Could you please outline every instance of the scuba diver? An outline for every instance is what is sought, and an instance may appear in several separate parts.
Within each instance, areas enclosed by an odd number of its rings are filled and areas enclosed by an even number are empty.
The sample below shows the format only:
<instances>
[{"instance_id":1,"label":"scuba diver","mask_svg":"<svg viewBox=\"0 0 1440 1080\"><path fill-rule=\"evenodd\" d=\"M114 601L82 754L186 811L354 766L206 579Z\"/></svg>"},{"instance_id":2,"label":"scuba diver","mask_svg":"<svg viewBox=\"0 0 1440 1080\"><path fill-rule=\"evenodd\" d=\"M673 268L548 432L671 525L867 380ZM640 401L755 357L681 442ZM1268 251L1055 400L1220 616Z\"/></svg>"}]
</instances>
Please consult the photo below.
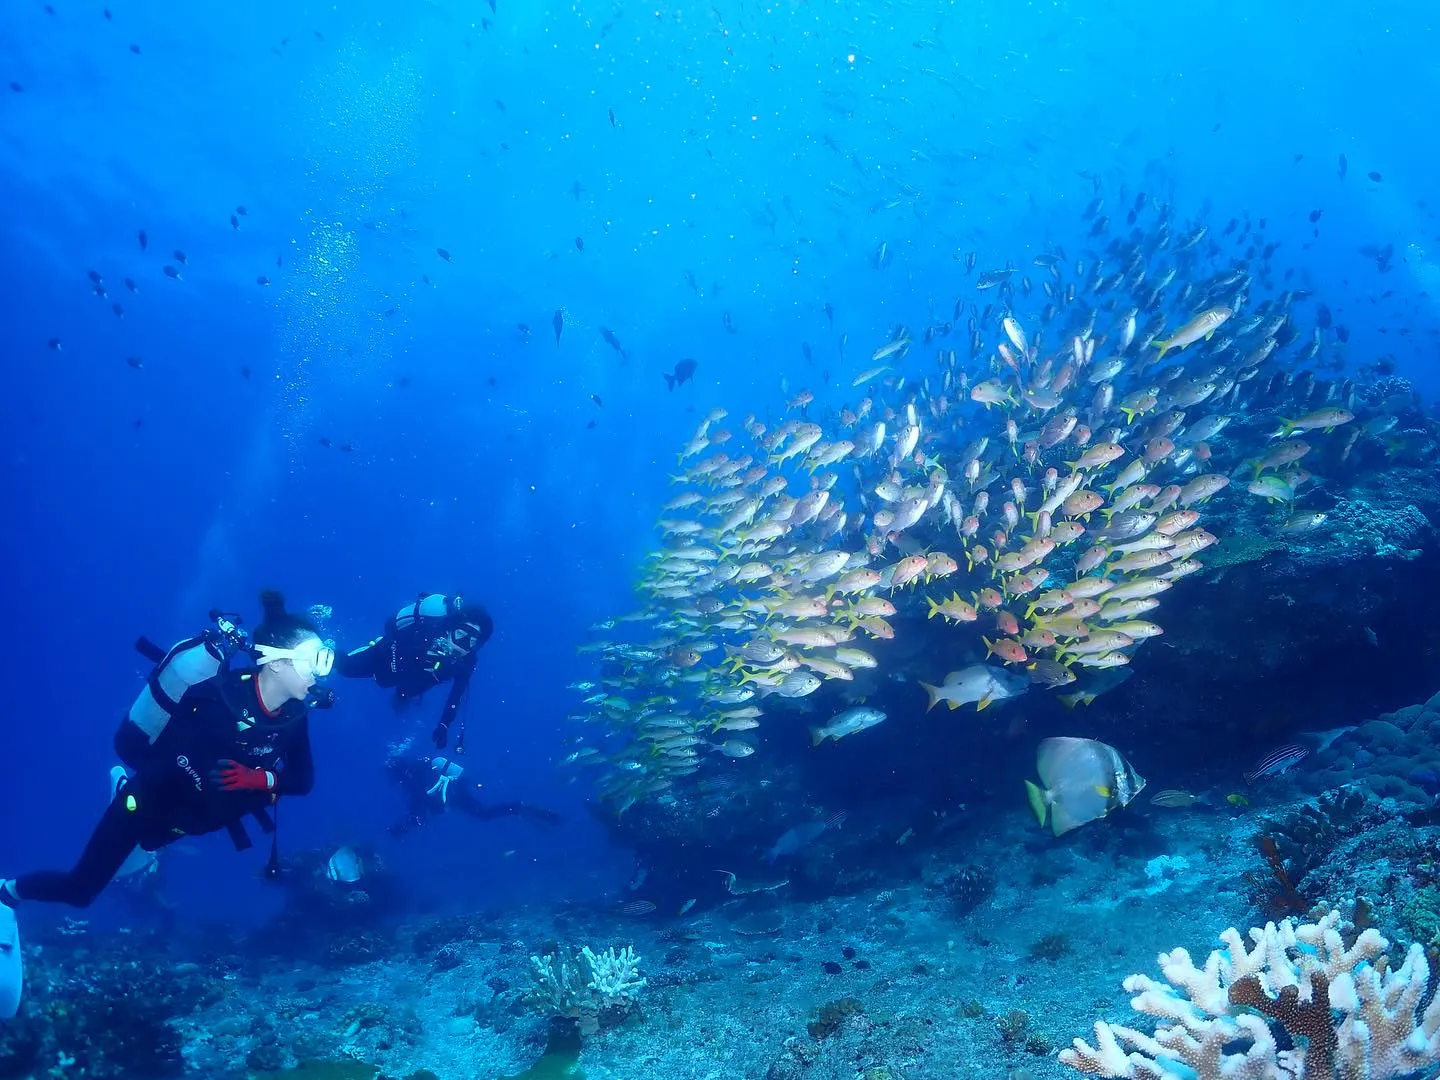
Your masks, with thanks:
<instances>
[{"instance_id":1,"label":"scuba diver","mask_svg":"<svg viewBox=\"0 0 1440 1080\"><path fill-rule=\"evenodd\" d=\"M482 605L466 605L461 596L423 595L388 620L382 636L347 654L336 657L335 671L349 678L371 678L381 687L394 689L393 702L397 710L438 683L451 682L451 688L432 736L435 747L442 750L448 746L449 730L458 713L477 663L477 654L493 634L493 621ZM464 754L464 726L462 720L454 752Z\"/></svg>"},{"instance_id":2,"label":"scuba diver","mask_svg":"<svg viewBox=\"0 0 1440 1080\"><path fill-rule=\"evenodd\" d=\"M558 825L564 819L554 811L520 802L486 803L479 798L480 783L462 782L464 767L444 757L408 757L397 755L390 758L386 765L391 779L399 785L407 805L406 816L390 827L391 834L400 837L451 808L474 818L487 821L505 817L523 817L549 825Z\"/></svg>"},{"instance_id":3,"label":"scuba diver","mask_svg":"<svg viewBox=\"0 0 1440 1080\"><path fill-rule=\"evenodd\" d=\"M312 694L316 679L328 674L335 658L308 618L287 612L280 593L262 593L264 619L248 643L233 617L215 613L216 628L179 644L163 656L115 734L116 749L128 769L74 867L67 871L46 870L0 881L0 903L13 908L21 901L57 902L84 908L131 862L136 848L153 853L181 838L227 830L238 850L251 846L242 819L253 815L265 831L273 834L271 811L281 795L305 796L313 785L313 764L308 728L309 709L330 705L330 696ZM259 666L230 671L229 661L248 651ZM159 650L142 641L138 647L148 655ZM278 865L272 844L271 865Z\"/></svg>"}]
</instances>

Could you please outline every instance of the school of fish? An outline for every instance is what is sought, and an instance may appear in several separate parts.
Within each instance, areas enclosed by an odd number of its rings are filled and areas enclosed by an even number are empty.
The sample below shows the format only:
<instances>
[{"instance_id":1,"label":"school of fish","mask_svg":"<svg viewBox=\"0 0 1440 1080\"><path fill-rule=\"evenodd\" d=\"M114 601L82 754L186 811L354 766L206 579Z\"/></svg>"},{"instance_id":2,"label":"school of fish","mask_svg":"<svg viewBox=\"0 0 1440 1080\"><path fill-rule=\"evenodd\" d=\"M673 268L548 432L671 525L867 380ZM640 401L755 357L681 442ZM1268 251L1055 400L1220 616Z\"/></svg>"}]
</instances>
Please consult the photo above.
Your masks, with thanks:
<instances>
[{"instance_id":1,"label":"school of fish","mask_svg":"<svg viewBox=\"0 0 1440 1080\"><path fill-rule=\"evenodd\" d=\"M1300 322L1308 293L1272 286L1271 254L1249 222L1211 239L1204 224L1178 230L1168 209L1139 196L1125 203L1129 232L1112 235L1099 197L1086 210L1089 240L1077 258L1057 248L1034 255L1030 265L979 272L971 254L950 319L895 329L848 383L857 396L830 411L803 390L774 419L710 412L680 452L674 490L657 523L660 540L638 582L641 610L601 624L585 650L600 661L596 681L574 684L586 702L566 765L592 767L601 798L615 812L677 790L686 780L755 754L761 723L812 695L827 702L811 753L882 723L885 712L855 709L857 676L874 675L896 633L950 633L981 662L962 671L922 670L892 673L922 686L930 703L987 705L1031 689L1068 692L1088 704L1161 628L1158 611L1179 580L1201 571L1238 498L1277 508L1271 529L1290 538L1322 526L1325 515L1304 505L1318 469L1343 468L1360 438L1383 439L1396 426L1383 401L1342 375L1334 340Z\"/></svg>"}]
</instances>

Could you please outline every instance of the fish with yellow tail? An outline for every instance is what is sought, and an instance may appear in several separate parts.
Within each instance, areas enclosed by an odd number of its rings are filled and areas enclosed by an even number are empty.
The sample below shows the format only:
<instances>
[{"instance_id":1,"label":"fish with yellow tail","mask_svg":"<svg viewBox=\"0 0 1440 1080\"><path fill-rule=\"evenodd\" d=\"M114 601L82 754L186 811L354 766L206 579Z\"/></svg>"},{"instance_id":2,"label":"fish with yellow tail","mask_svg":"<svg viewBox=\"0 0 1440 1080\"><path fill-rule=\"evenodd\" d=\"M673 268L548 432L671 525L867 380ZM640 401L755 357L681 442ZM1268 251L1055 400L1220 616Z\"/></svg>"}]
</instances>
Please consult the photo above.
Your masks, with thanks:
<instances>
[{"instance_id":1,"label":"fish with yellow tail","mask_svg":"<svg viewBox=\"0 0 1440 1080\"><path fill-rule=\"evenodd\" d=\"M1305 432L1319 429L1328 433L1337 427L1349 423L1355 419L1354 414L1346 409L1335 407L1327 407L1293 420L1282 419L1280 428L1271 434L1271 438L1287 438Z\"/></svg>"},{"instance_id":2,"label":"fish with yellow tail","mask_svg":"<svg viewBox=\"0 0 1440 1080\"><path fill-rule=\"evenodd\" d=\"M1053 834L1057 836L1104 817L1114 809L1128 805L1144 788L1146 782L1115 748L1097 740L1068 737L1055 737L1042 740L1037 752L1037 768L1042 784L1026 781L1027 799L1040 825L1044 827L1048 818Z\"/></svg>"},{"instance_id":3,"label":"fish with yellow tail","mask_svg":"<svg viewBox=\"0 0 1440 1080\"><path fill-rule=\"evenodd\" d=\"M1200 340L1210 338L1218 328L1234 315L1233 309L1223 306L1216 306L1205 310L1193 318L1168 339L1156 339L1151 344L1161 349L1155 361L1160 361L1170 349L1182 349Z\"/></svg>"},{"instance_id":4,"label":"fish with yellow tail","mask_svg":"<svg viewBox=\"0 0 1440 1080\"><path fill-rule=\"evenodd\" d=\"M927 713L943 700L952 712L963 704L974 703L978 712L993 703L1022 695L1030 685L1030 678L1024 674L985 664L973 664L962 669L948 673L941 685L937 687L920 680L919 684L927 695Z\"/></svg>"}]
</instances>

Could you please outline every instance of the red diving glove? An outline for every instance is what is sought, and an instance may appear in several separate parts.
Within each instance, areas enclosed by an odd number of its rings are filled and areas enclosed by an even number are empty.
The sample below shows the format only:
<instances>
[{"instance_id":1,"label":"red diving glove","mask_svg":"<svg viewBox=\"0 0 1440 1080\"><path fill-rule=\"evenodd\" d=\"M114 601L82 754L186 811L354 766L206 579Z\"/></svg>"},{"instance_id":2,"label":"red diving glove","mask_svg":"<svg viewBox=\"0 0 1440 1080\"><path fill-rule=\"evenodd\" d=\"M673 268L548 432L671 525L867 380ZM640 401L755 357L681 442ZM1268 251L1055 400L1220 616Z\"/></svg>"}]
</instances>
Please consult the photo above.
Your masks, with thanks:
<instances>
[{"instance_id":1,"label":"red diving glove","mask_svg":"<svg viewBox=\"0 0 1440 1080\"><path fill-rule=\"evenodd\" d=\"M243 765L233 760L226 759L219 762L216 769L211 773L211 780L218 783L223 791L271 791L275 785L275 775L263 769Z\"/></svg>"}]
</instances>

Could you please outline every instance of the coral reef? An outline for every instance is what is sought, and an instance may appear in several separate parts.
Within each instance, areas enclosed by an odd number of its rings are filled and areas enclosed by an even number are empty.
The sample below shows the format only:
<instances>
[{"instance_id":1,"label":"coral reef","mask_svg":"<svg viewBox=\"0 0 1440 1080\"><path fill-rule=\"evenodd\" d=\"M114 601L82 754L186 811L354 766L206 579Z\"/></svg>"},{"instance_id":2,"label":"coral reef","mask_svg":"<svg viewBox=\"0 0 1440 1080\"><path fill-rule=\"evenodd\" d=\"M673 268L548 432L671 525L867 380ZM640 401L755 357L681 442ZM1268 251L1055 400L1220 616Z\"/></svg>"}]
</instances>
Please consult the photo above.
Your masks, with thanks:
<instances>
[{"instance_id":1,"label":"coral reef","mask_svg":"<svg viewBox=\"0 0 1440 1080\"><path fill-rule=\"evenodd\" d=\"M553 1017L575 1019L584 1035L621 1022L637 1004L640 991L647 985L647 980L639 975L639 959L630 945L618 952L612 947L598 954L587 946L568 957L558 951L530 958L534 985L528 999L535 1007Z\"/></svg>"},{"instance_id":2,"label":"coral reef","mask_svg":"<svg viewBox=\"0 0 1440 1080\"><path fill-rule=\"evenodd\" d=\"M1385 954L1390 943L1372 927L1345 941L1339 912L1332 910L1317 922L1297 924L1289 920L1250 931L1251 950L1233 927L1220 936L1226 948L1211 953L1203 968L1197 968L1184 948L1159 956L1165 984L1140 974L1124 980L1134 1009L1161 1020L1153 1035L1098 1020L1094 1048L1079 1038L1058 1056L1061 1062L1086 1074L1156 1080L1175 1075L1174 1062L1182 1063L1201 1080L1272 1080L1283 1075L1322 1080L1339 1076L1361 1080L1399 1078L1440 1062L1440 1002L1429 985L1430 969L1422 946L1411 944L1399 969L1390 970ZM1280 1048L1269 1022L1283 1028L1291 1048Z\"/></svg>"}]
</instances>

